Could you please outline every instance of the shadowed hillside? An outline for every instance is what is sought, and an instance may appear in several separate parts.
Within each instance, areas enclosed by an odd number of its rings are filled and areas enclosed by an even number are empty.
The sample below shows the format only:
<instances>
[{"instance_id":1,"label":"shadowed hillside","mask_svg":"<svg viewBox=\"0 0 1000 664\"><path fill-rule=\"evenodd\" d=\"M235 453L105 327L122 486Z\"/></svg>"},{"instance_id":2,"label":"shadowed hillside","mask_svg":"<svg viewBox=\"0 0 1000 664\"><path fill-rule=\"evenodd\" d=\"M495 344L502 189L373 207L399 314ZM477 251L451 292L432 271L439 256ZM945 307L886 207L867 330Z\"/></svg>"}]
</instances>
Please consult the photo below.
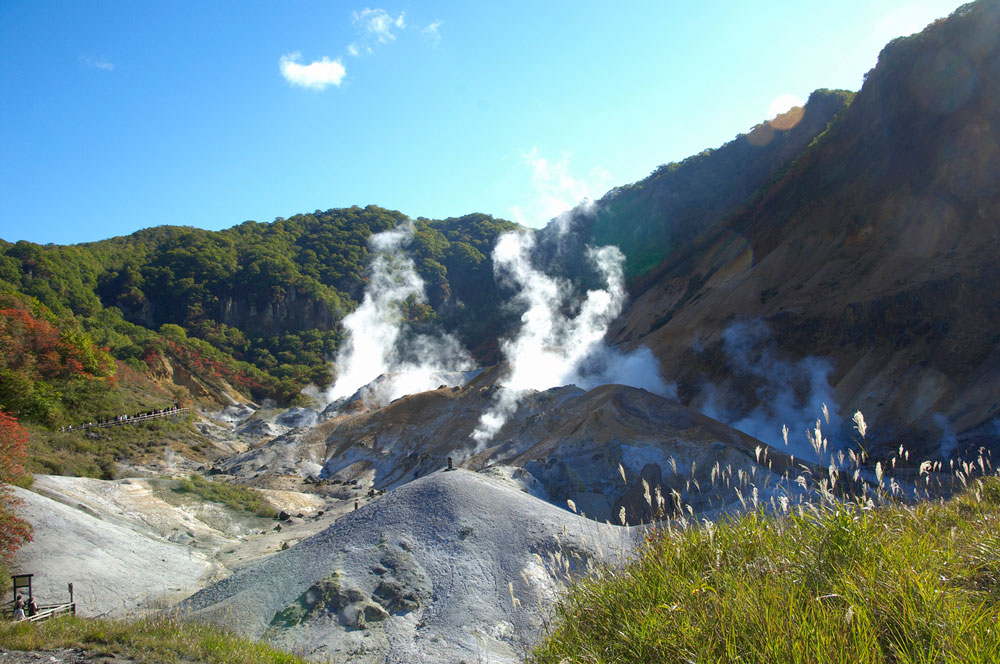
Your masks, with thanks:
<instances>
[{"instance_id":1,"label":"shadowed hillside","mask_svg":"<svg viewBox=\"0 0 1000 664\"><path fill-rule=\"evenodd\" d=\"M627 255L626 272L630 277L643 274L730 212L783 171L810 143L851 100L853 92L818 90L813 93L804 107L794 108L715 150L709 149L680 162L663 165L642 181L614 189L600 201L590 229L591 240L597 244L616 244Z\"/></svg>"},{"instance_id":2,"label":"shadowed hillside","mask_svg":"<svg viewBox=\"0 0 1000 664\"><path fill-rule=\"evenodd\" d=\"M813 356L827 365L803 380L827 380L842 414L861 407L878 426L879 442L892 447L902 440L946 452L958 445L978 445L992 439L1000 365L996 330L1000 196L995 185L1000 177L1000 10L994 2L969 5L919 34L890 42L853 101L776 182L746 200L736 212L713 223L632 284L635 300L612 331L614 342L650 345L678 387L681 401L728 415L727 422L742 418L776 393L766 384L789 379L776 369L768 375L767 359L795 365ZM789 384L803 406L810 386Z\"/></svg>"}]
</instances>

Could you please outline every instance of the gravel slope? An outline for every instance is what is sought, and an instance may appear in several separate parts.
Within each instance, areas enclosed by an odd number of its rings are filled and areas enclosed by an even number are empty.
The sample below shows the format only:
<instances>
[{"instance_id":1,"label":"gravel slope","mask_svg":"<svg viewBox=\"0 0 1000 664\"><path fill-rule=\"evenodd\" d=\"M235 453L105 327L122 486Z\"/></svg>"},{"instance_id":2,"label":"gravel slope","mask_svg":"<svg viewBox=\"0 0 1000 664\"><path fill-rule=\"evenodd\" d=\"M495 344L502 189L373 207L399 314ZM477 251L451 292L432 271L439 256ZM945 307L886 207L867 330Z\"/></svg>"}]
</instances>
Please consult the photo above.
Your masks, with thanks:
<instances>
[{"instance_id":1,"label":"gravel slope","mask_svg":"<svg viewBox=\"0 0 1000 664\"><path fill-rule=\"evenodd\" d=\"M24 503L18 511L34 526L34 540L15 554L13 571L32 574L36 597L44 604L58 603L68 598L67 583L74 582L79 609L83 615L118 615L169 606L239 567L255 561L326 528L354 505L351 501L329 499L301 492L264 490L264 497L277 509L303 515L279 522L223 507L187 494L174 494L171 480L142 478L109 481L90 478L36 475L31 491L17 490Z\"/></svg>"},{"instance_id":2,"label":"gravel slope","mask_svg":"<svg viewBox=\"0 0 1000 664\"><path fill-rule=\"evenodd\" d=\"M633 531L584 519L523 492L513 483L501 478L460 470L437 472L404 485L343 518L328 529L280 553L241 570L182 602L181 610L197 618L221 624L315 658L359 662L396 662L521 661L524 645L537 637L541 626L540 601L547 606L560 585L555 579L568 567L579 573L591 559L615 565L631 546ZM521 609L512 607L511 587Z\"/></svg>"}]
</instances>

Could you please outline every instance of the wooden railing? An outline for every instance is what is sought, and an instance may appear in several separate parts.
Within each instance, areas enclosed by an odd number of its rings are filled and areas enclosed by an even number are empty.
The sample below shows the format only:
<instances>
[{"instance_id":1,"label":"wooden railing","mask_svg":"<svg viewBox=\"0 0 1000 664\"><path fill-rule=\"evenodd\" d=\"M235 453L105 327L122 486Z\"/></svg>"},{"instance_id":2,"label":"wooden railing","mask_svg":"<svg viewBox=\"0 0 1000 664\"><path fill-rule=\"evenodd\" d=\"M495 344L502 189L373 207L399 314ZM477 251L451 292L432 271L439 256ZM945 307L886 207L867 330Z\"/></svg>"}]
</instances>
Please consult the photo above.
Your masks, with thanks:
<instances>
[{"instance_id":1,"label":"wooden railing","mask_svg":"<svg viewBox=\"0 0 1000 664\"><path fill-rule=\"evenodd\" d=\"M32 622L46 620L60 615L67 614L75 615L76 611L75 602L65 603L66 604L47 606L41 606L35 615L25 618L25 621Z\"/></svg>"},{"instance_id":2,"label":"wooden railing","mask_svg":"<svg viewBox=\"0 0 1000 664\"><path fill-rule=\"evenodd\" d=\"M75 431L83 429L98 428L131 424L147 420L165 417L169 417L190 411L190 407L183 407L185 408L169 409L159 413L152 413L127 417L121 420L116 419L102 422L87 423L70 427L66 427L63 431Z\"/></svg>"},{"instance_id":3,"label":"wooden railing","mask_svg":"<svg viewBox=\"0 0 1000 664\"><path fill-rule=\"evenodd\" d=\"M42 621L60 615L68 614L75 615L76 611L76 606L75 602L67 602L67 603L56 605L47 605L39 606L37 611L34 615L25 617L23 621ZM3 609L1 614L4 619L11 620L13 619L15 611L13 607L13 602L9 602L7 607Z\"/></svg>"}]
</instances>

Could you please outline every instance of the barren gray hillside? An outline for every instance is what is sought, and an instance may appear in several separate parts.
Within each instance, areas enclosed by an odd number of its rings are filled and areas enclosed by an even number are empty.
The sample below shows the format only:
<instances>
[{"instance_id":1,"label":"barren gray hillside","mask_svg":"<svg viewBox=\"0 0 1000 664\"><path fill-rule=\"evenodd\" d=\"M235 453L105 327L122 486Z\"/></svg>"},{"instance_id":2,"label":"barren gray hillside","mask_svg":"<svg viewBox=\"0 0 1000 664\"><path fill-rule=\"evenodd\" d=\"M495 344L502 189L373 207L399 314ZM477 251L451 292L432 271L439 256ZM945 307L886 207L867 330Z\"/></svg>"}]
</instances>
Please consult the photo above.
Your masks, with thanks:
<instances>
[{"instance_id":1,"label":"barren gray hillside","mask_svg":"<svg viewBox=\"0 0 1000 664\"><path fill-rule=\"evenodd\" d=\"M733 509L745 500L794 494L784 473L811 467L665 397L622 385L606 385L587 391L572 385L527 393L492 441L478 445L471 436L505 372L501 365L476 374L469 383L406 396L380 407L355 399L336 402L326 409L263 409L242 405L203 415L196 428L225 450L247 449L201 470L219 482L255 486L283 517L276 522L176 492L177 480L146 478L116 481L38 475L34 492L24 492L37 540L20 552L18 562L46 579L40 589L48 595L74 581L84 615L133 613L165 606L204 587L182 604L183 612L318 658L346 658L350 661L518 661L538 633L562 582L595 566L615 565L631 550L633 533L618 523L643 524L662 516L709 516ZM457 471L445 470L451 457Z\"/></svg>"},{"instance_id":2,"label":"barren gray hillside","mask_svg":"<svg viewBox=\"0 0 1000 664\"><path fill-rule=\"evenodd\" d=\"M183 612L255 635L313 657L360 662L395 662L522 661L524 647L537 635L555 592L567 571L580 572L592 563L615 564L623 551L631 548L631 533L625 528L599 524L529 496L514 483L463 470L436 472L394 490L314 536L194 595L180 605Z\"/></svg>"},{"instance_id":3,"label":"barren gray hillside","mask_svg":"<svg viewBox=\"0 0 1000 664\"><path fill-rule=\"evenodd\" d=\"M40 604L53 605L70 601L67 584L73 583L78 610L82 615L122 616L140 609L158 609L200 587L213 576L214 567L205 556L195 549L163 539L97 512L82 503L65 504L33 492L15 488L16 496L24 501L23 513L31 518L34 529L34 540L19 551L15 560L24 571L34 574L33 591Z\"/></svg>"}]
</instances>

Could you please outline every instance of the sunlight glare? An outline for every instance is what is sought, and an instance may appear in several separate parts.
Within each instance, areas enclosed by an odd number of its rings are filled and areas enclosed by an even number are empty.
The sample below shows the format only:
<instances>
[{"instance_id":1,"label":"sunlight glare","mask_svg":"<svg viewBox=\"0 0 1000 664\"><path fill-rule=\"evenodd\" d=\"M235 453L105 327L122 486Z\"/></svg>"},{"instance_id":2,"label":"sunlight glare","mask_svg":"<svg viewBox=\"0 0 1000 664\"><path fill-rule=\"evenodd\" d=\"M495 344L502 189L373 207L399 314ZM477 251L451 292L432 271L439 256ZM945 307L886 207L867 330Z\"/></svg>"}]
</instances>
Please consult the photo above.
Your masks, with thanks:
<instances>
[{"instance_id":1,"label":"sunlight glare","mask_svg":"<svg viewBox=\"0 0 1000 664\"><path fill-rule=\"evenodd\" d=\"M790 93L780 95L772 100L768 108L767 115L767 120L772 120L779 115L794 107L803 106L805 102L798 96Z\"/></svg>"}]
</instances>

